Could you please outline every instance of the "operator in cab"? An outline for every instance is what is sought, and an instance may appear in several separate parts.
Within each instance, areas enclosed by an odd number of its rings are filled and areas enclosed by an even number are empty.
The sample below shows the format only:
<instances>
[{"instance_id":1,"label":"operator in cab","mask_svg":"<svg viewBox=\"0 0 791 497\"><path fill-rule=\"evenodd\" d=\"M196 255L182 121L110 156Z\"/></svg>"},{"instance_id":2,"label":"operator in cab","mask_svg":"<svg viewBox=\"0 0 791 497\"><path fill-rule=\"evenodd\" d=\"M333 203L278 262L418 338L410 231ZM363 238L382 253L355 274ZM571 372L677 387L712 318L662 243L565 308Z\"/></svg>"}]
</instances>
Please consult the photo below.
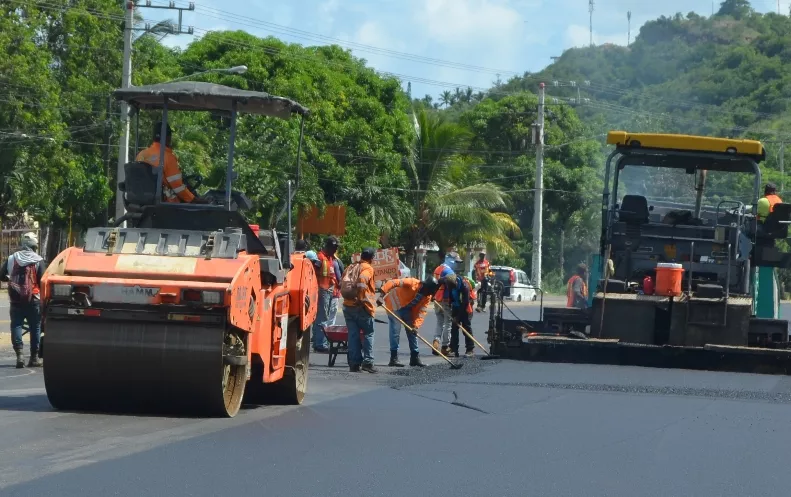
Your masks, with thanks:
<instances>
[{"instance_id":1,"label":"operator in cab","mask_svg":"<svg viewBox=\"0 0 791 497\"><path fill-rule=\"evenodd\" d=\"M163 172L163 189L162 191L165 201L172 203L189 203L204 204L209 202L192 193L183 180L178 159L173 152L171 146L172 132L168 124L167 129L165 157L164 155L165 168ZM153 136L153 143L147 148L138 153L136 160L139 162L145 162L155 168L159 166L160 155L161 151L160 144L162 123L158 122L154 127Z\"/></svg>"},{"instance_id":2,"label":"operator in cab","mask_svg":"<svg viewBox=\"0 0 791 497\"><path fill-rule=\"evenodd\" d=\"M758 202L757 207L758 221L763 222L774 209L775 204L783 203L782 199L777 194L777 187L771 183L766 183L764 191L764 196Z\"/></svg>"}]
</instances>

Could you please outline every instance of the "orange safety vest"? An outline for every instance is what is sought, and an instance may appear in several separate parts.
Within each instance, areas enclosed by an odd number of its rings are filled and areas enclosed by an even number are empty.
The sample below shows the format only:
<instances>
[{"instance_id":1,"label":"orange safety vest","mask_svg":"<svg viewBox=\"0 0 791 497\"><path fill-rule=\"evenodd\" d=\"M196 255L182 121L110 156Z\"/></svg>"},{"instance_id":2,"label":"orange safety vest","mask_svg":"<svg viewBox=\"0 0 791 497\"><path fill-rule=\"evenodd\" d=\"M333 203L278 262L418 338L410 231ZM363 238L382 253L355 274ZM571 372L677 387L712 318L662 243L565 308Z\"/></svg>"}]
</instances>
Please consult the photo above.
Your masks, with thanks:
<instances>
[{"instance_id":1,"label":"orange safety vest","mask_svg":"<svg viewBox=\"0 0 791 497\"><path fill-rule=\"evenodd\" d=\"M487 260L479 261L475 265L476 273L476 277L477 281L482 281L486 276L489 270L490 262Z\"/></svg>"},{"instance_id":2,"label":"orange safety vest","mask_svg":"<svg viewBox=\"0 0 791 497\"><path fill-rule=\"evenodd\" d=\"M176 203L181 202L190 203L194 200L194 196L183 182L182 174L179 165L178 160L172 151L170 147L166 147L165 156L165 167L163 173L163 195L167 202ZM137 155L136 160L140 162L145 162L155 168L159 166L159 161L161 148L159 142L154 142L151 146L143 150Z\"/></svg>"},{"instance_id":3,"label":"orange safety vest","mask_svg":"<svg viewBox=\"0 0 791 497\"><path fill-rule=\"evenodd\" d=\"M588 295L587 285L582 278L578 275L574 275L568 280L567 287L567 308L575 307L575 295L573 290L573 286L576 280L580 280L582 284L583 297L587 299Z\"/></svg>"},{"instance_id":4,"label":"orange safety vest","mask_svg":"<svg viewBox=\"0 0 791 497\"><path fill-rule=\"evenodd\" d=\"M770 213L773 212L773 211L775 204L782 203L782 199L777 195L775 194L771 194L764 197L769 201L770 207Z\"/></svg>"},{"instance_id":5,"label":"orange safety vest","mask_svg":"<svg viewBox=\"0 0 791 497\"><path fill-rule=\"evenodd\" d=\"M382 285L381 291L385 293L385 307L392 311L396 311L409 304L418 296L422 283L419 279L412 278L389 280ZM416 330L422 326L428 309L427 309L432 297L429 295L424 295L411 309L411 325Z\"/></svg>"},{"instance_id":6,"label":"orange safety vest","mask_svg":"<svg viewBox=\"0 0 791 497\"><path fill-rule=\"evenodd\" d=\"M318 256L320 266L317 277L319 288L326 290L333 288L337 285L336 277L333 266L333 259L325 254L323 251L319 251Z\"/></svg>"}]
</instances>

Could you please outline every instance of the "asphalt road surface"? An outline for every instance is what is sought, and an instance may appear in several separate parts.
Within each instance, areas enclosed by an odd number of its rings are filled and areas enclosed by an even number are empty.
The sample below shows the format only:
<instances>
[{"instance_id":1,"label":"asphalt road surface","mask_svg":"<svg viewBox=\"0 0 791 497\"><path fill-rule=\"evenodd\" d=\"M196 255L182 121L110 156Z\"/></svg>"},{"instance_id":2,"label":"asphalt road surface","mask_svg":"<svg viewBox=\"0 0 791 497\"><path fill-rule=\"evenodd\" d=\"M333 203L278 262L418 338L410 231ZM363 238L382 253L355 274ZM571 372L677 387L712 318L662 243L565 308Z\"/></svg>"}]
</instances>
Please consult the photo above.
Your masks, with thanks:
<instances>
[{"instance_id":1,"label":"asphalt road surface","mask_svg":"<svg viewBox=\"0 0 791 497\"><path fill-rule=\"evenodd\" d=\"M431 367L418 372L381 367L379 375L348 373L342 358L334 368L326 368L326 355L312 355L308 397L304 406L246 408L234 419L195 419L54 412L47 402L40 370L13 370L8 352L2 353L0 369L0 496L163 496L270 495L324 497L337 496L500 496L555 495L659 496L788 495L791 481L787 460L791 428L791 377L621 367L468 360L461 371L452 371L428 353ZM377 325L376 362L384 365L388 359L386 325ZM512 306L521 319L536 316L536 306ZM477 314L472 325L477 337L484 338L485 318ZM435 322L431 312L423 333L429 338Z\"/></svg>"}]
</instances>

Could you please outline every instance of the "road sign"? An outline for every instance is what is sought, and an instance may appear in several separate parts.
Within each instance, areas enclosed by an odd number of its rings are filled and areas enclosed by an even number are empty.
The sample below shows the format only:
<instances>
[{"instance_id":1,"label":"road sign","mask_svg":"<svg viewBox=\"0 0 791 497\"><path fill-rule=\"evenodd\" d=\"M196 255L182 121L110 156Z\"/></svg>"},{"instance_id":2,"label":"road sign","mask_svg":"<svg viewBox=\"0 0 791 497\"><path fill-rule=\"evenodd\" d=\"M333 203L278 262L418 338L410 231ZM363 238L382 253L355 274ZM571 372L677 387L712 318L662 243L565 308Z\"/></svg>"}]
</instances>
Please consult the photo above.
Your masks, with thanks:
<instances>
[{"instance_id":1,"label":"road sign","mask_svg":"<svg viewBox=\"0 0 791 497\"><path fill-rule=\"evenodd\" d=\"M400 277L399 253L397 248L390 248L386 249L381 249L376 252L372 263L375 273L375 281L379 282ZM357 263L360 259L360 253L356 253L352 255L352 260Z\"/></svg>"}]
</instances>

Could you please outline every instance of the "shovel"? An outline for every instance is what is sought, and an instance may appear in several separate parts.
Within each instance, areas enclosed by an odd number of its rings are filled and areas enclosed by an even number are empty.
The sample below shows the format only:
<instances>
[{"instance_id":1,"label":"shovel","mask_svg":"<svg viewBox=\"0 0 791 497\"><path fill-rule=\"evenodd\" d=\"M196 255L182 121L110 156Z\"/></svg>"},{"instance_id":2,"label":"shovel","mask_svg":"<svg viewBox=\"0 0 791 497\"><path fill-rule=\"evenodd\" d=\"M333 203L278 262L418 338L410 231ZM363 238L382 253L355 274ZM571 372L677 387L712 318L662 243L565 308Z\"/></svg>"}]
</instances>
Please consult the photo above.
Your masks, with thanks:
<instances>
[{"instance_id":1,"label":"shovel","mask_svg":"<svg viewBox=\"0 0 791 497\"><path fill-rule=\"evenodd\" d=\"M395 318L396 320L402 324L409 333L414 333L422 342L428 346L433 350L441 357L451 365L451 369L457 370L462 368L463 363L455 363L452 361L438 350L429 342L424 338L415 330L408 325L393 312L385 306L382 306L388 314Z\"/></svg>"},{"instance_id":2,"label":"shovel","mask_svg":"<svg viewBox=\"0 0 791 497\"><path fill-rule=\"evenodd\" d=\"M499 359L501 356L491 354L482 344L475 339L473 335L464 328L458 321L454 320L454 322L464 334L472 340L486 355L480 359L485 360ZM434 304L444 313L444 311L440 305L434 300Z\"/></svg>"}]
</instances>

